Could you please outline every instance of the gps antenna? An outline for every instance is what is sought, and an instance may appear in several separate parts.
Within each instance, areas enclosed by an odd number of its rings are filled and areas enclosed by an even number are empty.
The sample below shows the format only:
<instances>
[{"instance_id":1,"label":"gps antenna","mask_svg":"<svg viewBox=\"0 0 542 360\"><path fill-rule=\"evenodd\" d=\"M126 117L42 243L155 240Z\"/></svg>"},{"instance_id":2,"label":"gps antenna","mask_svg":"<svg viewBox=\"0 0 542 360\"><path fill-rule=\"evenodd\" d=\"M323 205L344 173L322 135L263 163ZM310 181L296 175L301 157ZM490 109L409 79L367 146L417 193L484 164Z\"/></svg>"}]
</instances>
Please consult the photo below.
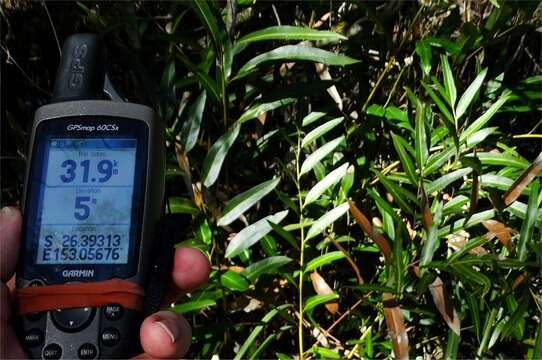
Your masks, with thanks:
<instances>
[{"instance_id":1,"label":"gps antenna","mask_svg":"<svg viewBox=\"0 0 542 360\"><path fill-rule=\"evenodd\" d=\"M102 41L98 35L87 33L73 34L64 42L60 64L56 75L54 92L51 102L58 102L75 100L94 99L100 99L103 93L105 74L105 53Z\"/></svg>"}]
</instances>

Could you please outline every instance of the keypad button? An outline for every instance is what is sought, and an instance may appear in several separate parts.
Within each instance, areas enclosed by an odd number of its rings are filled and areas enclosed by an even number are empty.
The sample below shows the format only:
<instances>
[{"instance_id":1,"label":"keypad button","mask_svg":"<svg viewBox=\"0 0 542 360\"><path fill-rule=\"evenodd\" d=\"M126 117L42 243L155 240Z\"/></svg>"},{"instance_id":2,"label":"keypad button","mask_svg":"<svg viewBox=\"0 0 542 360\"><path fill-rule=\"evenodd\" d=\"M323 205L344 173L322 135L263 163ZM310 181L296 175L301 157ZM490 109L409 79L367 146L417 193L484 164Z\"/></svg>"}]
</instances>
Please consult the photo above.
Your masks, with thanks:
<instances>
[{"instance_id":1,"label":"keypad button","mask_svg":"<svg viewBox=\"0 0 542 360\"><path fill-rule=\"evenodd\" d=\"M24 342L27 347L35 347L41 344L43 340L43 333L41 330L34 328L35 329L30 329L24 336Z\"/></svg>"},{"instance_id":2,"label":"keypad button","mask_svg":"<svg viewBox=\"0 0 542 360\"><path fill-rule=\"evenodd\" d=\"M107 319L114 321L118 320L123 316L124 310L122 306L118 304L109 304L104 307L104 314Z\"/></svg>"},{"instance_id":3,"label":"keypad button","mask_svg":"<svg viewBox=\"0 0 542 360\"><path fill-rule=\"evenodd\" d=\"M103 331L101 335L101 339L104 344L108 346L113 346L119 343L120 339L120 334L118 330L114 328L108 328Z\"/></svg>"},{"instance_id":4,"label":"keypad button","mask_svg":"<svg viewBox=\"0 0 542 360\"><path fill-rule=\"evenodd\" d=\"M86 343L82 345L81 345L78 351L78 355L80 359L92 359L96 358L97 354L97 347L90 343Z\"/></svg>"},{"instance_id":5,"label":"keypad button","mask_svg":"<svg viewBox=\"0 0 542 360\"><path fill-rule=\"evenodd\" d=\"M29 284L28 288L29 287L36 287L44 285L44 282L40 280L32 280Z\"/></svg>"},{"instance_id":6,"label":"keypad button","mask_svg":"<svg viewBox=\"0 0 542 360\"><path fill-rule=\"evenodd\" d=\"M62 355L62 349L59 344L52 343L48 345L43 349L43 359L48 359L46 360L53 359L60 359Z\"/></svg>"},{"instance_id":7,"label":"keypad button","mask_svg":"<svg viewBox=\"0 0 542 360\"><path fill-rule=\"evenodd\" d=\"M79 308L59 309L51 311L52 318L56 326L61 330L68 332L74 332L79 330L87 326L90 322L94 314L94 309L90 307L85 307L83 308Z\"/></svg>"}]
</instances>

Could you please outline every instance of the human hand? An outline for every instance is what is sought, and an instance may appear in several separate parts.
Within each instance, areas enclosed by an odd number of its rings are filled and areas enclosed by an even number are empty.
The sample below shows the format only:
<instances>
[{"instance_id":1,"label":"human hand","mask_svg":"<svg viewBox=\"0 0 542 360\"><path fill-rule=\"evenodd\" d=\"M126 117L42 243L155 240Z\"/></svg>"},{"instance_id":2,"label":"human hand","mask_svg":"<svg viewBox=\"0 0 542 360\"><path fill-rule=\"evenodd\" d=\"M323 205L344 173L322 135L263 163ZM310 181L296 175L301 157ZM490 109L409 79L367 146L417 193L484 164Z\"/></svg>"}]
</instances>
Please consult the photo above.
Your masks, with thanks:
<instances>
[{"instance_id":1,"label":"human hand","mask_svg":"<svg viewBox=\"0 0 542 360\"><path fill-rule=\"evenodd\" d=\"M14 277L19 250L22 227L22 215L16 208L8 207L0 210L0 337L0 358L27 358L15 334L12 324L14 317L14 310L12 304L12 292L15 287ZM136 357L140 359L153 358L180 358L186 354L190 345L191 337L191 329L189 324L183 316L170 311L160 311L147 317L143 322L140 329L140 340L144 353ZM210 265L206 257L196 249L184 247L175 250L170 291L166 298L169 303L174 301L187 292L193 291L207 281L210 269Z\"/></svg>"}]
</instances>

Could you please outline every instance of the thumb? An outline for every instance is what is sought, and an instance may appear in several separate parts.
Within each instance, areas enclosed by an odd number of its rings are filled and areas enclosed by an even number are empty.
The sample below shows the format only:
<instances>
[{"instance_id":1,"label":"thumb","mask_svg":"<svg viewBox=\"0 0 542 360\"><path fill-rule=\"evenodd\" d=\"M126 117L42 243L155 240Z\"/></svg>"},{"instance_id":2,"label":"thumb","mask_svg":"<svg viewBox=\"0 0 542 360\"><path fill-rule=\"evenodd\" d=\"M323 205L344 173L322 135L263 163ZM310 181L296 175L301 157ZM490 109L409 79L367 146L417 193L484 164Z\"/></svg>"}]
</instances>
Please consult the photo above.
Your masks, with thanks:
<instances>
[{"instance_id":1,"label":"thumb","mask_svg":"<svg viewBox=\"0 0 542 360\"><path fill-rule=\"evenodd\" d=\"M0 210L0 247L3 251L0 251L0 277L2 282L8 281L14 274L18 258L19 249L22 226L22 217L20 211L14 207L5 207Z\"/></svg>"}]
</instances>

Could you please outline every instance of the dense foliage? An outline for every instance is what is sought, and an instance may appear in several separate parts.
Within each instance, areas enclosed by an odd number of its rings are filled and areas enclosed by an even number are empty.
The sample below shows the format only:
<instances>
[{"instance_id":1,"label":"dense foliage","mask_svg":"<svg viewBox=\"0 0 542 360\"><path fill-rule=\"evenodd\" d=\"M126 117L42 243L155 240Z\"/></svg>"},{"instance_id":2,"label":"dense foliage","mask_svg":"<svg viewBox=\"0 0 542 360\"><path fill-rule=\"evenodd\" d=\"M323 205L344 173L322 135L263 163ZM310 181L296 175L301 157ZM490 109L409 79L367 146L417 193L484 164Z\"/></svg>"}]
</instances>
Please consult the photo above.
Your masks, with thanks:
<instances>
[{"instance_id":1,"label":"dense foliage","mask_svg":"<svg viewBox=\"0 0 542 360\"><path fill-rule=\"evenodd\" d=\"M10 0L2 3L2 205L19 200L24 172L27 133L35 107L48 102L58 59L57 43L73 32L92 31L102 34L108 46L112 79L130 101L150 103L167 125L169 212L186 215L188 227L177 234L177 244L196 246L209 255L213 268L209 284L171 308L185 314L194 327L191 357L256 358L371 358L421 356L432 358L542 358L541 285L542 240L541 143L541 7L538 2L486 1L273 2L254 0L112 3L42 3Z\"/></svg>"}]
</instances>

